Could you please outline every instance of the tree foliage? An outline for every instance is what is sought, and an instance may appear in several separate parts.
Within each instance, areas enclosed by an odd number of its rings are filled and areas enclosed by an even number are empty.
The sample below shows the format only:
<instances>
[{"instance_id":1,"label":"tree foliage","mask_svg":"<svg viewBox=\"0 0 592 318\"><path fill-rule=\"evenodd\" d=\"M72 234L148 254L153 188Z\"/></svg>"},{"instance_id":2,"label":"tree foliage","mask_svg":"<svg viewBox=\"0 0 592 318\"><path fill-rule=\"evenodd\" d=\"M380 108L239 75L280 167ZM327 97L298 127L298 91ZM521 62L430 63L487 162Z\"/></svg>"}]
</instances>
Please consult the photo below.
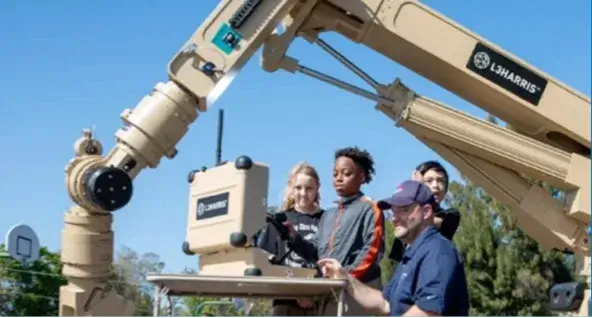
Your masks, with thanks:
<instances>
[{"instance_id":1,"label":"tree foliage","mask_svg":"<svg viewBox=\"0 0 592 318\"><path fill-rule=\"evenodd\" d=\"M386 286L394 274L394 270L397 266L397 262L392 260L388 256L388 254L393 245L395 239L394 234L394 225L390 222L385 222L385 231L384 235L385 239L385 254L380 264L381 268L381 275L383 286Z\"/></svg>"},{"instance_id":2,"label":"tree foliage","mask_svg":"<svg viewBox=\"0 0 592 318\"><path fill-rule=\"evenodd\" d=\"M269 316L271 311L271 301L267 299L261 299L257 298L253 299L235 299L229 298L199 297L187 297L183 299L183 308L180 312L180 315L185 316L262 316Z\"/></svg>"},{"instance_id":3,"label":"tree foliage","mask_svg":"<svg viewBox=\"0 0 592 318\"><path fill-rule=\"evenodd\" d=\"M455 238L455 242L465 262L471 306L471 315L480 316L539 316L552 314L548 308L548 290L554 284L568 281L573 278L567 257L559 252L546 250L516 227L516 221L508 208L489 196L480 188L465 179L463 183L453 182L450 187L450 195L447 200L449 205L459 210L462 216L460 228Z\"/></svg>"},{"instance_id":4,"label":"tree foliage","mask_svg":"<svg viewBox=\"0 0 592 318\"><path fill-rule=\"evenodd\" d=\"M59 287L68 283L61 273L62 266L59 253L49 251L43 246L40 250L40 258L34 262L24 265L20 262L9 257L0 258L0 316L57 316L59 305ZM113 265L111 276L109 281L118 293L135 304L136 308L135 316L152 316L153 288L145 279L147 273L161 272L165 265L155 253L146 253L140 254L126 247L122 247L117 254L116 260ZM0 245L0 252L4 252L4 247Z\"/></svg>"},{"instance_id":5,"label":"tree foliage","mask_svg":"<svg viewBox=\"0 0 592 318\"><path fill-rule=\"evenodd\" d=\"M0 258L0 316L58 316L59 287L66 284L66 280L61 274L61 264L59 254L50 252L44 247L40 249L40 256L38 260L27 264L24 264L10 257L4 257ZM4 246L0 244L0 252L5 253Z\"/></svg>"},{"instance_id":6,"label":"tree foliage","mask_svg":"<svg viewBox=\"0 0 592 318\"><path fill-rule=\"evenodd\" d=\"M271 300L267 299L240 299L205 297L184 297L182 301L182 308L179 315L186 316L258 316L268 316L271 311ZM186 268L184 271L185 274L193 275L197 274L195 270Z\"/></svg>"},{"instance_id":7,"label":"tree foliage","mask_svg":"<svg viewBox=\"0 0 592 318\"><path fill-rule=\"evenodd\" d=\"M539 316L552 314L548 308L548 291L552 285L572 280L573 276L569 257L560 252L546 250L517 227L517 222L510 209L490 196L482 189L464 177L461 182L452 182L446 202L449 206L456 208L462 215L460 228L455 238L455 243L463 256L465 263L471 306L471 315L506 316ZM551 195L560 199L561 192L535 180L526 180L532 184L537 184L547 189ZM488 120L497 125L495 117L489 116Z\"/></svg>"},{"instance_id":8,"label":"tree foliage","mask_svg":"<svg viewBox=\"0 0 592 318\"><path fill-rule=\"evenodd\" d=\"M146 274L161 273L165 266L165 264L156 253L149 252L141 254L123 245L116 254L115 262L113 263L110 281L118 293L135 304L135 311L134 316L153 316L153 297L154 287L146 281Z\"/></svg>"}]
</instances>

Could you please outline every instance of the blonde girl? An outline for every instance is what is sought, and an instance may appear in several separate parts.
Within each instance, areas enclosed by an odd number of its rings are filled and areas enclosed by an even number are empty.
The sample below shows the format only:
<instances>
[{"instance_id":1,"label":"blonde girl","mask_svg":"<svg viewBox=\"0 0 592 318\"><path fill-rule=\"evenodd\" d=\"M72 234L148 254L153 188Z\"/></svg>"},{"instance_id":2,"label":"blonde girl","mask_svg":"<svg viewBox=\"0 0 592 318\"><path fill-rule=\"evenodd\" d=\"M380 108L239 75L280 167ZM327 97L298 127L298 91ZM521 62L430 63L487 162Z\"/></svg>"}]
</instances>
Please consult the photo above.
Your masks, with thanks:
<instances>
[{"instance_id":1,"label":"blonde girl","mask_svg":"<svg viewBox=\"0 0 592 318\"><path fill-rule=\"evenodd\" d=\"M301 162L293 167L288 176L283 201L280 212L285 213L288 221L294 228L305 240L309 240L316 236L317 227L323 211L320 207L320 178L315 168L306 162ZM273 303L273 309L272 316L313 316L317 313L313 308L312 300L306 299L297 300L281 299L275 299ZM293 267L302 267L307 262L294 252L290 252L284 259L283 265ZM281 249L287 252L287 248L284 244Z\"/></svg>"},{"instance_id":2,"label":"blonde girl","mask_svg":"<svg viewBox=\"0 0 592 318\"><path fill-rule=\"evenodd\" d=\"M281 207L281 211L295 211L301 213L308 214L318 212L320 201L320 180L317 172L315 168L305 162L301 162L294 166L289 173L286 186L284 192L284 199Z\"/></svg>"}]
</instances>

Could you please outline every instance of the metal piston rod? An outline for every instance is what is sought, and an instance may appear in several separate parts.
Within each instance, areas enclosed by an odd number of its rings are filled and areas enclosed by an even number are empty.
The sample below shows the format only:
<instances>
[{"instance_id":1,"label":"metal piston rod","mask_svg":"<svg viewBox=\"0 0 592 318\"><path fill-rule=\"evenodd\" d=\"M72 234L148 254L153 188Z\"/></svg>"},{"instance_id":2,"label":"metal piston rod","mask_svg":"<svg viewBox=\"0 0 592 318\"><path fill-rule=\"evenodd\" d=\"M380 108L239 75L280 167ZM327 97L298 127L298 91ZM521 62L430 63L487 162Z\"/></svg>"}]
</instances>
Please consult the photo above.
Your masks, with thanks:
<instances>
[{"instance_id":1,"label":"metal piston rod","mask_svg":"<svg viewBox=\"0 0 592 318\"><path fill-rule=\"evenodd\" d=\"M296 70L303 74L327 83L362 97L364 97L377 103L392 104L395 102L391 100L354 85L335 78L329 75L301 65L298 65Z\"/></svg>"},{"instance_id":2,"label":"metal piston rod","mask_svg":"<svg viewBox=\"0 0 592 318\"><path fill-rule=\"evenodd\" d=\"M389 105L394 105L395 101L378 94L341 80L319 71L309 68L300 64L296 65L296 71L303 74L329 84L377 103ZM382 85L335 49L321 39L316 39L315 43L346 67L375 89L378 90Z\"/></svg>"},{"instance_id":3,"label":"metal piston rod","mask_svg":"<svg viewBox=\"0 0 592 318\"><path fill-rule=\"evenodd\" d=\"M380 83L379 83L369 75L348 59L327 43L321 39L316 39L315 44L319 45L320 47L353 72L375 89L377 89L380 87Z\"/></svg>"}]
</instances>

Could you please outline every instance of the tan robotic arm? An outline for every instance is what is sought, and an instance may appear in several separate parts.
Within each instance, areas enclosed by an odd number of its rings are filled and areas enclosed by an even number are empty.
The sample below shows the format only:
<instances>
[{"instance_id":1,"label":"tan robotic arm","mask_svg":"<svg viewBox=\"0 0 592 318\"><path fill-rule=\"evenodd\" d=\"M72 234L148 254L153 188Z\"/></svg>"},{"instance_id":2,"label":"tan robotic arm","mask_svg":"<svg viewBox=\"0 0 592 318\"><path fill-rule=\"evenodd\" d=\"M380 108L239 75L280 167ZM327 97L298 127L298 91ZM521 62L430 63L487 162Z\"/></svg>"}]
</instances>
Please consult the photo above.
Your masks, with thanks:
<instances>
[{"instance_id":1,"label":"tan robotic arm","mask_svg":"<svg viewBox=\"0 0 592 318\"><path fill-rule=\"evenodd\" d=\"M263 55L263 68L268 71L280 69L305 74L378 102L377 108L442 156L472 180L511 208L523 230L547 248L556 248L573 252L576 257L578 274L590 278L589 228L590 210L590 100L561 83L416 1L386 1L344 2L332 1L319 3L303 24L296 19L284 19L287 32L282 35L274 35L266 44ZM320 39L319 32L336 31L356 42L363 44L396 61L509 123L513 129L509 130L470 116L418 95L396 79L391 85L381 85ZM366 81L376 92L364 90L298 64L297 60L284 55L292 34L298 34L321 47ZM538 186L527 181L524 176L544 181L567 192L566 202L560 202ZM584 293L580 314L588 315L589 288Z\"/></svg>"},{"instance_id":2,"label":"tan robotic arm","mask_svg":"<svg viewBox=\"0 0 592 318\"><path fill-rule=\"evenodd\" d=\"M437 152L499 200L513 208L523 229L546 246L571 249L586 266L581 271L589 276L589 237L585 230L589 220L590 150L590 108L588 99L415 1L389 0L322 1L316 0L223 0L175 56L168 66L169 82L157 84L151 94L143 98L135 108L121 113L125 126L116 133L117 144L106 156L102 156L102 147L88 132L75 144L76 155L65 170L69 195L76 204L65 214L62 247L63 272L70 282L60 290L60 315L131 315L134 307L116 295L107 281L113 254L112 212L125 206L131 200L133 179L145 167L156 168L162 157L173 158L176 153L175 147L201 112L206 111L225 90L242 67L262 45L262 68L270 73L279 69L306 74L368 98L378 103L377 108ZM355 42L368 46L459 95L512 125L513 131L494 126L417 95L398 81L382 86L317 37L321 32L338 32ZM317 44L363 78L376 92L364 90L298 64L297 60L286 55L289 46L297 35ZM569 203L560 203L536 186L526 183L521 174L550 183L569 192ZM286 30L282 33L273 32L280 21Z\"/></svg>"},{"instance_id":3,"label":"tan robotic arm","mask_svg":"<svg viewBox=\"0 0 592 318\"><path fill-rule=\"evenodd\" d=\"M321 47L366 81L376 92L368 91L299 65L296 59L284 55L286 41L292 34L273 36L266 44L262 60L264 69L270 71L281 69L308 75L377 102L378 109L446 159L474 182L512 209L521 228L545 247L571 251L576 255L577 273L590 280L590 229L590 99L570 88L416 1L394 0L363 3L334 1L320 2L304 24L296 24L294 19L284 19L287 30L298 29L298 34ZM506 129L460 112L416 94L397 79L391 85L381 85L320 39L317 35L329 31L336 31L356 42L366 45L480 107L510 124L513 129ZM536 184L527 181L525 177L543 181L567 192L566 202L560 202ZM589 285L581 296L579 286L570 292L584 298L578 314L587 316L589 303ZM565 300L568 290L554 290L556 303ZM558 303L554 307L559 309L562 305Z\"/></svg>"},{"instance_id":4,"label":"tan robotic arm","mask_svg":"<svg viewBox=\"0 0 592 318\"><path fill-rule=\"evenodd\" d=\"M162 157L173 158L177 152L175 147L201 112L206 111L231 82L240 69L255 52L280 21L296 5L297 0L230 1L226 0L221 2L171 61L168 68L170 81L157 84L151 94L143 98L133 110L126 110L120 115L126 125L116 133L117 143L110 153L103 157L101 144L87 131L75 146L76 157L72 159L66 169L66 179L69 195L76 204L64 216L65 225L62 236L62 251L63 273L70 283L60 289L60 316L129 316L133 314L133 305L117 295L108 282L109 270L113 260L113 233L111 229L112 212L125 206L132 197L132 181L145 167L156 168Z\"/></svg>"}]
</instances>

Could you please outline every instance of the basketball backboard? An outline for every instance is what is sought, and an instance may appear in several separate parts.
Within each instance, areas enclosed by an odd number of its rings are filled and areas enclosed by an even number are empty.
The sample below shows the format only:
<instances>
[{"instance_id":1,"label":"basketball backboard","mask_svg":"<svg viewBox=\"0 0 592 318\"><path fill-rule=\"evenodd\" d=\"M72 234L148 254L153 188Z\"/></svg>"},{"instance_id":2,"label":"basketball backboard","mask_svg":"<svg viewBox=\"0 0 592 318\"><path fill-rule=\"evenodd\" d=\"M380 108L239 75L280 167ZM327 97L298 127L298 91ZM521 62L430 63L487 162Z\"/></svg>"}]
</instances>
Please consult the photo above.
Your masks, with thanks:
<instances>
[{"instance_id":1,"label":"basketball backboard","mask_svg":"<svg viewBox=\"0 0 592 318\"><path fill-rule=\"evenodd\" d=\"M17 224L8 230L5 239L6 248L11 257L25 263L26 262L32 262L38 259L40 246L38 237L34 230L30 226L23 224Z\"/></svg>"}]
</instances>

